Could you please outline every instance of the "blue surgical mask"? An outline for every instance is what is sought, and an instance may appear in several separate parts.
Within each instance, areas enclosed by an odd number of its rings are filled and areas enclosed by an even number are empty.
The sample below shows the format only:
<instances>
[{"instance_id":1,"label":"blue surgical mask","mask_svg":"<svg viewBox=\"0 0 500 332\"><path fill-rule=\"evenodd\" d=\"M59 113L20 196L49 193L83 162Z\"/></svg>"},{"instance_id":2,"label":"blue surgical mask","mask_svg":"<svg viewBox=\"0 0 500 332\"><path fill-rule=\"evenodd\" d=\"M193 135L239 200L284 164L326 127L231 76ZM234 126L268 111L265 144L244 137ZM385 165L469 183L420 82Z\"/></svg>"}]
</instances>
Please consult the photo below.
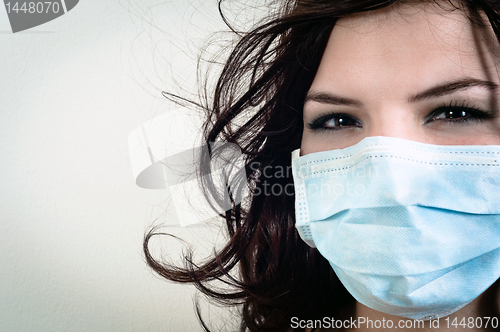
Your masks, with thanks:
<instances>
[{"instance_id":1,"label":"blue surgical mask","mask_svg":"<svg viewBox=\"0 0 500 332\"><path fill-rule=\"evenodd\" d=\"M476 298L500 277L500 146L485 145L453 146L432 145L391 137L368 137L351 147L299 156L299 150L292 152L292 162L296 199L296 227L304 241L317 249L329 262L342 283L357 301L371 308L386 313L414 319L428 319L446 316L460 309Z\"/></svg>"}]
</instances>

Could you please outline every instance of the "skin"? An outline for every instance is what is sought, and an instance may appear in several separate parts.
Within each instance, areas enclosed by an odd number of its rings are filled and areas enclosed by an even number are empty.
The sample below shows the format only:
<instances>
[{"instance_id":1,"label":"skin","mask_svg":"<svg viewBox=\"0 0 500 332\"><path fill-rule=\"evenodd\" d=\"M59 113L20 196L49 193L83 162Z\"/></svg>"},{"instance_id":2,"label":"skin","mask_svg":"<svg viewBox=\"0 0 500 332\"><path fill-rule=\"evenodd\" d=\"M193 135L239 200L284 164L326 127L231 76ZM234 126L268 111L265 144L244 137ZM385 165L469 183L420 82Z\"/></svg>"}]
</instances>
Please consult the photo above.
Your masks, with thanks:
<instances>
[{"instance_id":1,"label":"skin","mask_svg":"<svg viewBox=\"0 0 500 332\"><path fill-rule=\"evenodd\" d=\"M349 147L370 136L390 136L426 143L444 145L500 145L499 73L500 65L500 48L491 27L481 28L475 25L459 10L453 10L449 4L440 6L419 2L413 5L398 5L341 19L336 25L332 32L318 70L307 96L304 106L304 128L301 149L301 155L322 151ZM473 302L450 316L450 321L455 318L499 316L500 292L497 282ZM368 317L372 319L391 319L395 322L402 318L381 313L357 302L352 317ZM424 328L413 328L412 331L451 331L457 328L446 329L445 320L441 319L440 329L433 328L427 323ZM486 330L465 328L466 331Z\"/></svg>"}]
</instances>

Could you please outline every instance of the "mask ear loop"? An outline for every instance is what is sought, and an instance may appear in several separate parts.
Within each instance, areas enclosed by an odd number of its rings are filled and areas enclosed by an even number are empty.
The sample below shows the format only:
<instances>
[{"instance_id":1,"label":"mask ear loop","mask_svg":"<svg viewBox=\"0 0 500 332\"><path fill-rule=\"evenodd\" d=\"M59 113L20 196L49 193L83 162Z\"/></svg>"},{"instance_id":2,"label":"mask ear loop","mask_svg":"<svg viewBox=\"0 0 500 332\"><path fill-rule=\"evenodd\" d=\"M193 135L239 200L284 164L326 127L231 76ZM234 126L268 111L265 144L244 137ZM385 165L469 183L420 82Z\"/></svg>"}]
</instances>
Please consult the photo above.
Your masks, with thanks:
<instances>
[{"instance_id":1,"label":"mask ear loop","mask_svg":"<svg viewBox=\"0 0 500 332\"><path fill-rule=\"evenodd\" d=\"M295 226L300 236L304 242L312 248L316 247L313 240L310 228L310 218L308 209L305 185L302 174L302 167L300 161L300 149L292 151L292 171L294 180L295 198Z\"/></svg>"}]
</instances>

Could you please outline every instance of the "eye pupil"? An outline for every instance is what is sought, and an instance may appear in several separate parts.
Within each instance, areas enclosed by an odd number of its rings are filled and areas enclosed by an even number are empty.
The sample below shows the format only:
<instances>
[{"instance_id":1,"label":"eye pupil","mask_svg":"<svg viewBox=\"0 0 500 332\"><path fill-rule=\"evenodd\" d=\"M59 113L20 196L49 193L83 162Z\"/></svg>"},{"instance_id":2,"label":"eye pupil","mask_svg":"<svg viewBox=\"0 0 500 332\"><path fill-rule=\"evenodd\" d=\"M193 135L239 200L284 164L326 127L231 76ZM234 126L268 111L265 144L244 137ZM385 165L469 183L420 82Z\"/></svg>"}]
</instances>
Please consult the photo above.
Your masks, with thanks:
<instances>
[{"instance_id":1,"label":"eye pupil","mask_svg":"<svg viewBox=\"0 0 500 332\"><path fill-rule=\"evenodd\" d=\"M326 125L332 127L337 127L348 126L352 125L352 120L346 117L342 116L338 116L338 117L333 118L328 121L327 121Z\"/></svg>"},{"instance_id":2,"label":"eye pupil","mask_svg":"<svg viewBox=\"0 0 500 332\"><path fill-rule=\"evenodd\" d=\"M336 118L332 119L335 127L350 126L352 126L354 121L351 118L344 116L341 115Z\"/></svg>"},{"instance_id":3,"label":"eye pupil","mask_svg":"<svg viewBox=\"0 0 500 332\"><path fill-rule=\"evenodd\" d=\"M467 112L462 110L461 111L457 110L451 110L446 112L446 118L451 118L449 119L456 118L465 117L467 116Z\"/></svg>"}]
</instances>

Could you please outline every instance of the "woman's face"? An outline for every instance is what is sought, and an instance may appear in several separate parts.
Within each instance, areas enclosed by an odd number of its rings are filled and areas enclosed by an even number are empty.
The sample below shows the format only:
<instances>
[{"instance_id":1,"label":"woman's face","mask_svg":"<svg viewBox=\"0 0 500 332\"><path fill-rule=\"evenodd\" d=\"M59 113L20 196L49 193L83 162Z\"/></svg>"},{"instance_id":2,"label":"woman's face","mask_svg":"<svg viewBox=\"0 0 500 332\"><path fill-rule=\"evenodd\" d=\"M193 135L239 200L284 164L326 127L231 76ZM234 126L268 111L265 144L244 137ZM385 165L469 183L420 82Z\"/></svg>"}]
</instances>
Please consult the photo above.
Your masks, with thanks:
<instances>
[{"instance_id":1,"label":"woman's face","mask_svg":"<svg viewBox=\"0 0 500 332\"><path fill-rule=\"evenodd\" d=\"M339 20L332 32L318 70L307 96L304 106L304 128L301 149L302 155L314 152L342 148L353 145L368 136L384 136L397 137L427 143L445 145L471 145L500 144L499 85L500 48L490 27L478 28L459 10L450 11L437 5L422 5L390 7L381 10Z\"/></svg>"}]
</instances>

